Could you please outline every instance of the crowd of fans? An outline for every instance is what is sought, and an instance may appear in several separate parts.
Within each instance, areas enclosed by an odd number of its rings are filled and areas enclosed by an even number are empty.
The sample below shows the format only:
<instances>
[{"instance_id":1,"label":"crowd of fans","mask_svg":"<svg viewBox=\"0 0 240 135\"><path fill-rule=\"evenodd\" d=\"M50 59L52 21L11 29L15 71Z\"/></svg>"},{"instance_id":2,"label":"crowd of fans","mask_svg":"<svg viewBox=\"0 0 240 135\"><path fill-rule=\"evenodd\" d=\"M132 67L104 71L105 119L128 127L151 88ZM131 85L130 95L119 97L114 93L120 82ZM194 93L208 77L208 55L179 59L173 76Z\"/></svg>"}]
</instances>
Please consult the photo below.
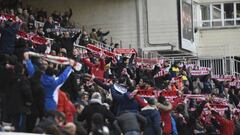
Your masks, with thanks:
<instances>
[{"instance_id":1,"label":"crowd of fans","mask_svg":"<svg viewBox=\"0 0 240 135\"><path fill-rule=\"evenodd\" d=\"M126 54L118 57L108 57L103 53L95 53L91 51L87 51L87 57L81 57L80 52L73 44L79 38L79 44L85 46L90 43L88 34L85 30L70 33L67 31L63 32L63 38L58 32L54 22L60 23L61 28L71 28L72 26L69 20L72 14L71 8L62 15L56 11L47 17L47 13L41 9L34 13L31 8L23 10L19 7L17 11L4 9L1 13L7 13L19 17L23 22L21 28L19 23L10 20L4 21L1 28L0 49L0 83L1 115L1 131L8 131L38 133L43 133L57 135L118 135L122 134L127 135L208 135L240 135L240 115L238 111L234 111L233 108L237 108L240 100L240 94L239 89L229 86L227 82L222 82L211 79L211 75L197 76L192 76L190 72L191 68L185 63L175 62L171 64L167 59L163 63L159 63L149 66L137 63L136 61L137 54L132 54L129 58ZM30 52L45 53L46 45L37 45L23 39L16 39L17 32L20 28L27 32L32 32L40 36L53 38L54 42L51 48L51 55L69 58L69 65L63 65L50 62L43 58L32 57ZM173 91L178 93L183 100L178 103L176 99L172 102L168 101L165 96L161 95L158 96L144 97L138 93L141 91L167 91ZM227 100L229 106L222 116L211 105L215 97ZM110 32L105 33L100 30L93 29L89 36L93 39L101 42L105 41L104 37ZM199 101L192 99L183 98L183 94L205 94L207 99ZM43 27L35 28L34 22L36 17L37 21L44 22ZM81 71L76 69L76 63L82 63ZM206 110L210 110L211 114L205 114ZM164 69L164 74L157 75Z\"/></svg>"}]
</instances>

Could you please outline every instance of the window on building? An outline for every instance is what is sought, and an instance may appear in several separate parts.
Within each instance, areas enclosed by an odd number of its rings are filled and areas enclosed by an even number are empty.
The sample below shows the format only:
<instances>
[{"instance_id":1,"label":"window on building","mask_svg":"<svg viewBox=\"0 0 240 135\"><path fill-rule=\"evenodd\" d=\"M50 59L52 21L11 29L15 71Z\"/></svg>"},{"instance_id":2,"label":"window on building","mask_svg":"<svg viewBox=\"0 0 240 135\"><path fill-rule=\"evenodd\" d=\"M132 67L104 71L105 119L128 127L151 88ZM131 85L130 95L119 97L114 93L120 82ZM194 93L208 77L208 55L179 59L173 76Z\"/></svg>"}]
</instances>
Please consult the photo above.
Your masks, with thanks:
<instances>
[{"instance_id":1,"label":"window on building","mask_svg":"<svg viewBox=\"0 0 240 135\"><path fill-rule=\"evenodd\" d=\"M210 27L210 5L202 5L200 6L201 8L201 13L202 23L202 27Z\"/></svg>"},{"instance_id":2,"label":"window on building","mask_svg":"<svg viewBox=\"0 0 240 135\"><path fill-rule=\"evenodd\" d=\"M216 3L205 5L207 4L201 5L200 4L201 14L201 26L204 27L211 27L228 26L240 26L240 2L236 2L238 3Z\"/></svg>"},{"instance_id":3,"label":"window on building","mask_svg":"<svg viewBox=\"0 0 240 135\"><path fill-rule=\"evenodd\" d=\"M212 26L222 26L222 15L221 14L222 8L221 4L213 4L212 7Z\"/></svg>"},{"instance_id":4,"label":"window on building","mask_svg":"<svg viewBox=\"0 0 240 135\"><path fill-rule=\"evenodd\" d=\"M232 3L224 3L224 25L226 26L230 26L234 25L234 4Z\"/></svg>"},{"instance_id":5,"label":"window on building","mask_svg":"<svg viewBox=\"0 0 240 135\"><path fill-rule=\"evenodd\" d=\"M236 25L240 25L240 3L236 3Z\"/></svg>"}]
</instances>

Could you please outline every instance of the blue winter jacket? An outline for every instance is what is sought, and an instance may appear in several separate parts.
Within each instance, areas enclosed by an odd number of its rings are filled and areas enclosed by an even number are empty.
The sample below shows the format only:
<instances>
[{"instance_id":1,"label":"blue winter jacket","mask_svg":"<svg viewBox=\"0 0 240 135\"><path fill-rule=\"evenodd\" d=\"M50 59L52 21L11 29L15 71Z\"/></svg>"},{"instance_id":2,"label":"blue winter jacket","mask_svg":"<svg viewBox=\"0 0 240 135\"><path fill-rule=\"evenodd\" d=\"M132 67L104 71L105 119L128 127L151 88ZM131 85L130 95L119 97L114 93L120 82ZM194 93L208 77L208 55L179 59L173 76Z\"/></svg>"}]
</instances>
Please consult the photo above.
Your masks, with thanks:
<instances>
[{"instance_id":1,"label":"blue winter jacket","mask_svg":"<svg viewBox=\"0 0 240 135\"><path fill-rule=\"evenodd\" d=\"M55 110L57 109L58 95L58 91L59 89L64 83L67 79L71 73L73 71L71 66L67 66L64 71L57 77L50 76L45 74L45 73L41 76L40 80L41 84L43 87L45 95L45 109L46 111L51 110ZM30 59L26 61L26 66L29 76L32 77L34 75L35 71L35 69Z\"/></svg>"},{"instance_id":2,"label":"blue winter jacket","mask_svg":"<svg viewBox=\"0 0 240 135\"><path fill-rule=\"evenodd\" d=\"M177 127L176 126L176 122L174 118L173 118L171 114L171 118L172 128L172 135L178 135Z\"/></svg>"},{"instance_id":3,"label":"blue winter jacket","mask_svg":"<svg viewBox=\"0 0 240 135\"><path fill-rule=\"evenodd\" d=\"M117 102L117 109L116 111L117 115L122 112L125 111L137 112L139 109L140 108L139 105L135 99L130 97L130 93L128 92L127 92L123 94L119 93L115 88L114 85L111 85L110 88L113 99L113 100Z\"/></svg>"},{"instance_id":4,"label":"blue winter jacket","mask_svg":"<svg viewBox=\"0 0 240 135\"><path fill-rule=\"evenodd\" d=\"M144 129L144 131L143 135L159 135L161 134L161 130L160 126L161 128L160 121L160 114L158 110L151 107L147 107L149 106L145 107L144 107L141 112L140 114L142 114L147 120L147 125Z\"/></svg>"}]
</instances>

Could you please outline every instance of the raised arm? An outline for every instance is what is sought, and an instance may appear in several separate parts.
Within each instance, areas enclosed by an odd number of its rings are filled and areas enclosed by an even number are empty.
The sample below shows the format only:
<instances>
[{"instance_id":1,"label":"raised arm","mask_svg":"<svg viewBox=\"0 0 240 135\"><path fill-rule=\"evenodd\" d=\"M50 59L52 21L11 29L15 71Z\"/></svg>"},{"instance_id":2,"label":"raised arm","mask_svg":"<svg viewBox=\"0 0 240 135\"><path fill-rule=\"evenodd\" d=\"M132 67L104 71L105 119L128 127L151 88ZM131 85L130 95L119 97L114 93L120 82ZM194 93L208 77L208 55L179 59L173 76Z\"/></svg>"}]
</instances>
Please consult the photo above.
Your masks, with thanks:
<instances>
[{"instance_id":1,"label":"raised arm","mask_svg":"<svg viewBox=\"0 0 240 135\"><path fill-rule=\"evenodd\" d=\"M105 60L101 58L100 61L100 65L99 65L101 70L104 70L105 64Z\"/></svg>"},{"instance_id":2,"label":"raised arm","mask_svg":"<svg viewBox=\"0 0 240 135\"><path fill-rule=\"evenodd\" d=\"M90 68L95 67L93 66L97 66L85 58L83 58L82 61L84 64Z\"/></svg>"},{"instance_id":3,"label":"raised arm","mask_svg":"<svg viewBox=\"0 0 240 135\"><path fill-rule=\"evenodd\" d=\"M173 108L171 103L169 102L168 101L168 105L164 105L160 103L157 104L158 109L165 111L169 111L173 109L171 108Z\"/></svg>"},{"instance_id":4,"label":"raised arm","mask_svg":"<svg viewBox=\"0 0 240 135\"><path fill-rule=\"evenodd\" d=\"M29 77L32 77L34 75L35 71L34 64L33 66L31 59L30 61L28 52L25 52L24 55L26 68L28 73Z\"/></svg>"},{"instance_id":5,"label":"raised arm","mask_svg":"<svg viewBox=\"0 0 240 135\"><path fill-rule=\"evenodd\" d=\"M73 70L71 66L67 66L69 67L66 67L64 71L62 72L64 73L62 73L56 78L55 83L58 85L63 84L67 79Z\"/></svg>"},{"instance_id":6,"label":"raised arm","mask_svg":"<svg viewBox=\"0 0 240 135\"><path fill-rule=\"evenodd\" d=\"M108 32L102 33L103 36L107 36L110 32L111 31L106 31Z\"/></svg>"},{"instance_id":7,"label":"raised arm","mask_svg":"<svg viewBox=\"0 0 240 135\"><path fill-rule=\"evenodd\" d=\"M79 32L72 37L72 41L75 42L81 33L82 32Z\"/></svg>"},{"instance_id":8,"label":"raised arm","mask_svg":"<svg viewBox=\"0 0 240 135\"><path fill-rule=\"evenodd\" d=\"M103 83L103 82L96 78L94 78L93 81L98 85L104 89L108 91L110 88L110 86Z\"/></svg>"},{"instance_id":9,"label":"raised arm","mask_svg":"<svg viewBox=\"0 0 240 135\"><path fill-rule=\"evenodd\" d=\"M145 100L140 97L141 96L135 95L134 98L142 108L149 105L148 103L144 101Z\"/></svg>"}]
</instances>

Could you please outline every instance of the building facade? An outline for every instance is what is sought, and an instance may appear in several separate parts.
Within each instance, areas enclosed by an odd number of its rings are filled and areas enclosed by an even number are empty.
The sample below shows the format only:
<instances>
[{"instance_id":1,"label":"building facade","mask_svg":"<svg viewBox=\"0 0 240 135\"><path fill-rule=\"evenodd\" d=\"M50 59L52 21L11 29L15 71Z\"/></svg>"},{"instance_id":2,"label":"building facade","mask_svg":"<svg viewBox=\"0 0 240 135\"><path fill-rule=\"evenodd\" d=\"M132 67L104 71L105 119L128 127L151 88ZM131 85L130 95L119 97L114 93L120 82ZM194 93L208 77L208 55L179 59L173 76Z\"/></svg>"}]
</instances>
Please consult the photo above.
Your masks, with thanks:
<instances>
[{"instance_id":1,"label":"building facade","mask_svg":"<svg viewBox=\"0 0 240 135\"><path fill-rule=\"evenodd\" d=\"M111 34L107 37L109 42L112 40L114 42L122 43L122 47L128 48L129 47L138 49L140 48L145 51L167 52L167 53L172 54L181 52L201 57L233 56L240 56L240 1L236 0L192 0L192 7L193 29L192 31L194 36L193 49L186 51L181 49L181 42L179 42L181 33L179 27L179 20L182 16L179 13L178 0L100 0L43 0L39 1L31 0L25 0L24 2L31 5L36 8L41 7L50 12L54 10L64 11L71 7L73 11L72 21L76 23L79 27L83 26L90 32L92 28L102 28L105 30L110 30Z\"/></svg>"}]
</instances>

